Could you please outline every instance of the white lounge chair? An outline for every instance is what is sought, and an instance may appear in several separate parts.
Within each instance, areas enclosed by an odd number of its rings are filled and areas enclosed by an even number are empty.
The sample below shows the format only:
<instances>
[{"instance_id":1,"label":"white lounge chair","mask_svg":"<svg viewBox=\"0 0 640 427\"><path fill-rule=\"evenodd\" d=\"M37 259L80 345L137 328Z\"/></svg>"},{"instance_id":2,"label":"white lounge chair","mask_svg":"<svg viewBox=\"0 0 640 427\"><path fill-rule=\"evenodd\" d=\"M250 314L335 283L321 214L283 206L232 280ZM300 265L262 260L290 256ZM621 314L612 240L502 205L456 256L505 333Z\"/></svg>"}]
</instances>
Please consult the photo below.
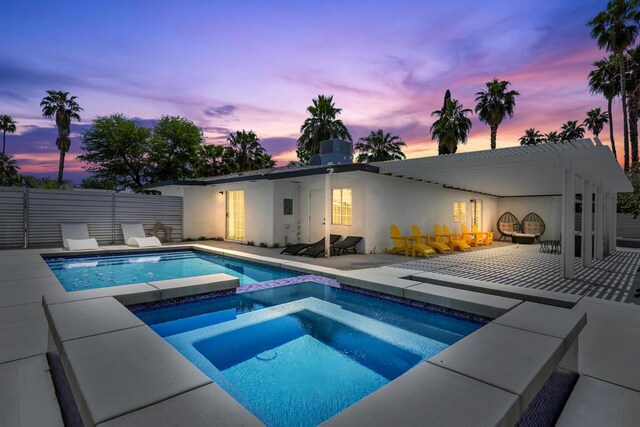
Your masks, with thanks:
<instances>
[{"instance_id":1,"label":"white lounge chair","mask_svg":"<svg viewBox=\"0 0 640 427\"><path fill-rule=\"evenodd\" d=\"M61 224L62 239L64 248L73 251L94 250L98 250L100 249L95 238L90 238L87 224Z\"/></svg>"},{"instance_id":2,"label":"white lounge chair","mask_svg":"<svg viewBox=\"0 0 640 427\"><path fill-rule=\"evenodd\" d=\"M121 224L122 229L124 237L125 244L129 246L146 247L155 247L162 246L162 244L158 238L153 236L151 237L147 237L144 231L142 224Z\"/></svg>"}]
</instances>

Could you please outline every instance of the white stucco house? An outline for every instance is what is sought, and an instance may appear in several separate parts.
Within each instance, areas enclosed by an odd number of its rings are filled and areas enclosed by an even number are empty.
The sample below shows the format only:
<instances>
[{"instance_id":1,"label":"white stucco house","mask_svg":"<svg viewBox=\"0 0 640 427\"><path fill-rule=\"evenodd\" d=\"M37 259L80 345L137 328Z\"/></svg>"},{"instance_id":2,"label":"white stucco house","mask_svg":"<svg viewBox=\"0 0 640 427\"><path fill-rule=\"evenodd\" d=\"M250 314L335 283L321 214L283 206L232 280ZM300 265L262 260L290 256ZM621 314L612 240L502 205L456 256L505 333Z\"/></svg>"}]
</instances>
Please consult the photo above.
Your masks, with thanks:
<instances>
[{"instance_id":1,"label":"white stucco house","mask_svg":"<svg viewBox=\"0 0 640 427\"><path fill-rule=\"evenodd\" d=\"M519 219L534 211L547 223L544 239L562 240L567 258L573 253L574 231L591 229L594 234L595 258L605 256L615 244L616 193L632 191L632 187L608 148L596 140L584 139L560 144L547 144L366 164L350 163L350 157L343 163L329 163L324 157L315 165L274 168L194 180L156 183L147 187L168 195L182 196L184 201L184 235L191 238L220 236L231 241L281 244L316 241L330 234L363 236L359 250L366 253L383 251L390 246L389 225L396 224L407 234L412 223L419 225L425 233L432 233L434 224L447 224L452 231L460 232L460 224L476 224L483 231L494 231L497 238L496 221L502 213L510 211ZM581 224L575 224L576 194L586 194ZM567 262L562 274L571 278L573 263ZM584 250L588 262L592 250ZM592 245L590 239L583 239L583 244ZM326 156L334 161L337 156Z\"/></svg>"}]
</instances>

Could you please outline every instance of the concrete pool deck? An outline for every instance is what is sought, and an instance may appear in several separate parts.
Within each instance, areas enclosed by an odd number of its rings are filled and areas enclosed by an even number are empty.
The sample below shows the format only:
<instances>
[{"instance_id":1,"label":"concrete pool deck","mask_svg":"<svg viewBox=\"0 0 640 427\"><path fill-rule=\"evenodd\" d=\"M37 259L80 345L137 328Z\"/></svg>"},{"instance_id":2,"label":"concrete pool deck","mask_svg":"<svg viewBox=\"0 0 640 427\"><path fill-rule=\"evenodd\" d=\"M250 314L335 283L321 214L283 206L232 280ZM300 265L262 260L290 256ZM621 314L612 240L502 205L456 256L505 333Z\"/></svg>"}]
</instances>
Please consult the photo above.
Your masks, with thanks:
<instances>
[{"instance_id":1,"label":"concrete pool deck","mask_svg":"<svg viewBox=\"0 0 640 427\"><path fill-rule=\"evenodd\" d=\"M4 250L0 254L0 343L0 379L0 425L42 425L42 419L49 425L62 425L44 353L47 349L47 327L41 303L43 295L48 295L53 299L62 297L57 281L39 255L45 253L59 253L59 249ZM582 376L560 421L565 425L585 425L580 423L585 414L594 417L602 413L616 413L621 421L640 392L640 374L635 362L640 358L640 308L631 305L604 301L597 298L577 298L574 310L587 312L588 323L580 337L580 372ZM220 248L216 252L330 277L336 277L339 281L355 285L369 283L373 290L403 295L416 300L418 295L436 304L450 301L471 302L476 305L508 308L508 298L501 301L479 289L474 292L407 280L407 270L387 267L348 271L310 264L304 259L277 258ZM124 287L75 292L72 299L90 299L118 294L129 295L135 302L135 295L143 291L159 290L148 285L130 285ZM143 410L156 416L179 402L173 400L155 412L149 407ZM608 400L599 399L600 405L589 404L593 397L604 394L610 396ZM132 250L128 247L114 246L108 250ZM200 398L211 391L204 390L193 394ZM333 258L329 261L349 258L345 256ZM398 256L390 256L397 262ZM29 410L36 407L41 411Z\"/></svg>"}]
</instances>

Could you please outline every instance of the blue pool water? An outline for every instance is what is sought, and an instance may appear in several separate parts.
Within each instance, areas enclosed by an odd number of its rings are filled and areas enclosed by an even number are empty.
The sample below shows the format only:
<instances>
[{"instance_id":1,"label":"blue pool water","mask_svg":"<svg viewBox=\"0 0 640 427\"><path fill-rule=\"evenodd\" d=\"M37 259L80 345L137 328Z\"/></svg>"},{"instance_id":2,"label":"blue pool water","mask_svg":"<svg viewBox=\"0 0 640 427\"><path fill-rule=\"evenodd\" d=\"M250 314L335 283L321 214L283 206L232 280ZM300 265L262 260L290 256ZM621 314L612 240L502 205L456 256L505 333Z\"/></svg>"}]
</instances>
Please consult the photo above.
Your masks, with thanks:
<instances>
[{"instance_id":1,"label":"blue pool water","mask_svg":"<svg viewBox=\"0 0 640 427\"><path fill-rule=\"evenodd\" d=\"M71 291L91 289L162 280L219 273L226 273L238 278L241 285L292 277L300 274L273 267L228 258L203 252L188 250L159 252L109 255L78 256L46 258L47 264L66 290Z\"/></svg>"},{"instance_id":2,"label":"blue pool water","mask_svg":"<svg viewBox=\"0 0 640 427\"><path fill-rule=\"evenodd\" d=\"M245 293L168 307L135 311L136 315L268 426L313 426L321 423L482 326L478 323L460 319L349 291L310 282Z\"/></svg>"}]
</instances>

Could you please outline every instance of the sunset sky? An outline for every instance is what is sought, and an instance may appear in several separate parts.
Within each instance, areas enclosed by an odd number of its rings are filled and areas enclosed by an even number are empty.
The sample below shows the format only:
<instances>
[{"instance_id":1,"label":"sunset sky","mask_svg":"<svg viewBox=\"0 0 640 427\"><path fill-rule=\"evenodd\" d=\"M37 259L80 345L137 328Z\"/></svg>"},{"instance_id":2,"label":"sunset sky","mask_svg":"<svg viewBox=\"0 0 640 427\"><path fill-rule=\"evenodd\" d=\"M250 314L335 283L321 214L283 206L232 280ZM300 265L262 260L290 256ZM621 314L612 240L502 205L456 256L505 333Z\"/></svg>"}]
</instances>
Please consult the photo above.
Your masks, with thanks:
<instances>
[{"instance_id":1,"label":"sunset sky","mask_svg":"<svg viewBox=\"0 0 640 427\"><path fill-rule=\"evenodd\" d=\"M514 146L526 127L535 127L544 133L558 128L565 120L583 120L587 110L598 106L606 110L606 99L588 94L587 75L594 61L605 56L590 37L586 22L606 6L606 1L509 0L428 2L423 1L104 1L4 1L0 38L0 114L10 114L18 123L17 133L7 136L7 151L19 161L22 173L53 177L57 169L56 131L53 122L42 118L39 103L47 89L64 90L76 95L83 109L82 122L71 127L74 135L64 177L78 180L87 174L75 156L81 153L81 134L96 116L120 112L149 124L162 115L187 116L202 127L209 143L223 143L229 131L253 129L281 166L295 158L295 144L310 101L319 94L333 95L337 106L343 109L342 118L356 140L378 128L400 135L408 143L407 157L431 156L437 153L436 142L430 139L431 112L440 107L446 88L468 108L474 108L474 94L493 77L512 81L512 88L520 92L514 118L505 120L498 131L498 147ZM489 149L489 128L474 117L469 141L459 152ZM621 129L618 104L613 115ZM609 144L606 128L601 139ZM621 153L622 137L616 141Z\"/></svg>"}]
</instances>

